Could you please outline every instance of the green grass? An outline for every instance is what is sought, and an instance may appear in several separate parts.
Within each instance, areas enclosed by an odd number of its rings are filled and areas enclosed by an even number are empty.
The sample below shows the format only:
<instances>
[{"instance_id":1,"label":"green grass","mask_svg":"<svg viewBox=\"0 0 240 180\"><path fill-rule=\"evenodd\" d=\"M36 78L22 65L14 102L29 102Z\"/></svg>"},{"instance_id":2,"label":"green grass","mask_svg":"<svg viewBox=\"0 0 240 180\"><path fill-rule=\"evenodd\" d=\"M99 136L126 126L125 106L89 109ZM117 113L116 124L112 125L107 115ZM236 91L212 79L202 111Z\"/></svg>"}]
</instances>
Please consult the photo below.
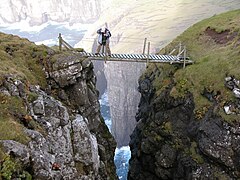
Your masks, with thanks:
<instances>
[{"instance_id":1,"label":"green grass","mask_svg":"<svg viewBox=\"0 0 240 180\"><path fill-rule=\"evenodd\" d=\"M232 99L233 97L229 90L224 87L224 79L227 73L229 75L234 75L235 77L240 78L240 70L239 72L240 62L239 60L240 56L240 45L236 46L236 42L240 40L240 34L232 41L227 43L223 45L217 44L211 40L208 40L209 38L204 32L208 26L212 29L216 29L217 32L221 32L226 30L230 30L230 32L236 32L240 33L240 30L238 25L240 20L240 10L227 13L222 14L218 16L214 16L213 18L205 20L195 25L176 39L176 41L181 41L187 45L191 59L195 61L195 64L189 66L185 69L182 69L176 72L175 77L177 84L177 90L182 89L179 85L182 78L186 79L186 83L184 88L193 92L195 100L197 103L197 108L200 108L206 102L200 94L204 87L207 87L212 90L221 92L224 101L228 99Z\"/></svg>"},{"instance_id":2,"label":"green grass","mask_svg":"<svg viewBox=\"0 0 240 180\"><path fill-rule=\"evenodd\" d=\"M23 101L20 98L16 97L12 97L1 94L0 95L0 140L13 140L26 144L29 140L29 139L23 131L24 126L15 120L16 118L13 116L16 114L23 114L23 115L27 114Z\"/></svg>"},{"instance_id":3,"label":"green grass","mask_svg":"<svg viewBox=\"0 0 240 180\"><path fill-rule=\"evenodd\" d=\"M23 39L17 36L10 35L2 33L0 33L0 78L8 74L14 74L18 78L27 81L32 84L37 84L43 87L47 85L46 81L44 71L42 70L44 65L47 58L47 47L42 45L43 46L37 46L33 43L27 40L28 39Z\"/></svg>"},{"instance_id":4,"label":"green grass","mask_svg":"<svg viewBox=\"0 0 240 180\"><path fill-rule=\"evenodd\" d=\"M179 36L159 53L169 52L180 42L186 46L188 55L194 61L194 65L188 65L185 69L181 68L177 70L173 67L169 67L165 65L157 65L157 67L167 72L161 74L165 75L159 78L154 81L154 85L158 93L168 85L168 72L174 72L175 87L171 90L171 95L175 97L183 96L188 91L193 93L196 105L195 112L201 111L212 104L202 96L201 93L205 87L212 90L221 92L221 106L228 100L234 99L234 97L230 90L224 87L224 79L227 73L229 75L233 75L238 79L240 79L240 25L240 10L236 10L230 12L224 13L202 21L194 25ZM218 33L228 30L230 31L229 37L234 33L238 34L233 40L228 42L225 44L218 44L205 33L206 28L214 29ZM150 74L154 70L155 72L155 65L150 65L146 73ZM163 79L165 79L165 84Z\"/></svg>"},{"instance_id":5,"label":"green grass","mask_svg":"<svg viewBox=\"0 0 240 180\"><path fill-rule=\"evenodd\" d=\"M17 79L21 80L24 84L25 91L27 94L27 101L32 102L37 99L38 95L29 91L29 85L40 85L40 87L44 89L46 87L47 83L45 76L45 72L43 68L47 70L52 70L52 64L60 58L61 60L68 61L68 57L73 53L66 51L60 52L57 46L52 48L47 47L43 45L38 46L26 39L13 35L5 34L0 32L0 86L3 85L4 80L6 75L10 74L13 79ZM19 142L25 144L30 140L23 132L23 126L20 120L19 116L23 116L28 115L28 110L26 109L26 105L21 98L16 97L12 96L7 96L0 93L0 140L14 140ZM29 125L34 129L44 134L46 132L35 122L30 120ZM84 50L78 47L77 51L82 51ZM48 52L52 52L50 56Z\"/></svg>"},{"instance_id":6,"label":"green grass","mask_svg":"<svg viewBox=\"0 0 240 180\"><path fill-rule=\"evenodd\" d=\"M189 150L190 155L193 159L195 161L200 164L204 163L204 161L202 157L200 156L202 155L200 155L196 152L197 144L196 142L191 142L191 146Z\"/></svg>"},{"instance_id":7,"label":"green grass","mask_svg":"<svg viewBox=\"0 0 240 180\"><path fill-rule=\"evenodd\" d=\"M4 180L19 179L32 180L32 175L24 169L24 165L18 160L13 158L9 155L4 155L4 157L2 163L0 165L0 179L3 178Z\"/></svg>"},{"instance_id":8,"label":"green grass","mask_svg":"<svg viewBox=\"0 0 240 180\"><path fill-rule=\"evenodd\" d=\"M30 103L38 98L37 94L29 91L29 85L40 85L40 87L44 89L46 87L47 83L45 76L45 72L43 68L50 71L52 70L52 64L60 58L63 60L68 61L68 57L73 53L65 51L61 52L55 47L52 49L43 45L38 46L26 39L23 39L17 36L0 33L0 86L2 86L7 75L11 75L13 80L21 80L24 84L24 89L27 96L26 100ZM24 132L24 125L41 133L46 136L46 131L35 121L29 115L26 104L22 98L15 96L8 96L0 92L0 140L13 140L26 145L31 140ZM0 179L11 179L11 175L24 179L32 179L31 175L17 162L6 159L7 155L4 150L3 146L0 143ZM82 51L84 50L79 48L78 51ZM51 53L47 52L51 51Z\"/></svg>"},{"instance_id":9,"label":"green grass","mask_svg":"<svg viewBox=\"0 0 240 180\"><path fill-rule=\"evenodd\" d=\"M25 84L25 89L28 94L29 101L36 99L36 95L28 91L28 84L39 85L44 88L47 83L45 78L45 74L43 70L44 64L47 59L47 47L43 46L37 46L33 43L25 39L16 36L0 33L0 87L4 80L5 76L11 74L13 78L22 80ZM27 113L26 106L21 98L12 96L7 96L0 93L0 140L13 140L24 144L28 143L30 139L23 131L24 127L20 120L18 116L29 114ZM4 150L0 146L0 162L5 156ZM40 129L37 125L34 126Z\"/></svg>"}]
</instances>

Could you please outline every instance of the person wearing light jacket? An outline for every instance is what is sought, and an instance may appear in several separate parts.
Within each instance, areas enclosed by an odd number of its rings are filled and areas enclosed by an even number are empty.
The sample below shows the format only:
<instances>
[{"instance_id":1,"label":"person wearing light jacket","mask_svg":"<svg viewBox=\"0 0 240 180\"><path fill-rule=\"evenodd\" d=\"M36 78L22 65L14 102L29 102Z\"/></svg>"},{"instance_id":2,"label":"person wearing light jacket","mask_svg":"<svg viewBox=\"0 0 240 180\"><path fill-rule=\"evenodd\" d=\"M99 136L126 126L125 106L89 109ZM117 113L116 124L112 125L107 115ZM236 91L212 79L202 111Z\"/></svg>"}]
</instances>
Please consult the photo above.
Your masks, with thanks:
<instances>
[{"instance_id":1,"label":"person wearing light jacket","mask_svg":"<svg viewBox=\"0 0 240 180\"><path fill-rule=\"evenodd\" d=\"M109 39L111 36L111 35L110 31L106 28L100 28L100 30L99 28L97 32L98 36L98 44L97 49L95 54L98 55L103 45L103 48L105 45L106 49L106 54L107 52L108 56L111 56L111 53L109 45L110 42Z\"/></svg>"}]
</instances>

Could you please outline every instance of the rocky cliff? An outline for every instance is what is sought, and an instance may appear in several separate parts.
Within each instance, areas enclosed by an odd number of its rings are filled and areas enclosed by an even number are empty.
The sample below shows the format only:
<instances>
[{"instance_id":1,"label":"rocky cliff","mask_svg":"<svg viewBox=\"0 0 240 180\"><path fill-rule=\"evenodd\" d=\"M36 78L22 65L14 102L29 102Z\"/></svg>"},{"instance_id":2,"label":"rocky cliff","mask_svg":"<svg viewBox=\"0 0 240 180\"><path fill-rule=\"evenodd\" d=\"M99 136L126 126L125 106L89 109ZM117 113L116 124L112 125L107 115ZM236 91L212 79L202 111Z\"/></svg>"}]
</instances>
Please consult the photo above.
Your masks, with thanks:
<instances>
[{"instance_id":1,"label":"rocky cliff","mask_svg":"<svg viewBox=\"0 0 240 180\"><path fill-rule=\"evenodd\" d=\"M104 70L106 77L108 81L107 88L108 95L110 107L110 111L112 122L111 132L116 140L118 147L125 146L129 144L130 139L130 135L135 127L136 124L135 117L137 110L137 106L140 99L140 95L137 90L137 79L141 74L145 68L145 64L127 63L128 62L123 63L121 62L119 63L115 62L113 63L109 63L105 64L105 68ZM132 74L134 71L134 77Z\"/></svg>"},{"instance_id":2,"label":"rocky cliff","mask_svg":"<svg viewBox=\"0 0 240 180\"><path fill-rule=\"evenodd\" d=\"M137 123L136 127L131 137L130 146L132 154L130 164L128 179L150 180L169 179L240 179L239 159L240 157L239 147L240 135L239 137L240 103L240 73L239 69L240 47L239 21L240 17L240 10L219 15L203 21L191 27L170 44L166 47L164 51L173 47L180 41L188 47L190 57L196 62L194 64L183 69L182 66L164 65L150 65L143 76L139 79L139 90L141 94L141 98L139 106L139 110L136 117Z\"/></svg>"},{"instance_id":3,"label":"rocky cliff","mask_svg":"<svg viewBox=\"0 0 240 180\"><path fill-rule=\"evenodd\" d=\"M104 1L104 4L101 0L97 1L93 0L88 1L84 0L78 1L66 0L68 1L53 0L47 1L49 0L36 1L24 0L20 0L12 1L6 0L1 3L0 12L0 22L5 23L11 23L18 22L22 20L28 20L31 25L39 25L46 22L50 21L63 22L69 22L70 24L77 23L88 23L96 21L99 17L102 10L108 3Z\"/></svg>"},{"instance_id":4,"label":"rocky cliff","mask_svg":"<svg viewBox=\"0 0 240 180\"><path fill-rule=\"evenodd\" d=\"M93 65L89 60L74 53L65 52L61 53L47 47L41 46L37 46L27 40L21 39L15 36L1 34L1 58L2 56L0 95L1 104L0 129L0 177L4 179L24 178L45 179L117 179L113 162L116 143L107 128L100 113L98 98L98 92L95 87L96 79L93 70Z\"/></svg>"}]
</instances>

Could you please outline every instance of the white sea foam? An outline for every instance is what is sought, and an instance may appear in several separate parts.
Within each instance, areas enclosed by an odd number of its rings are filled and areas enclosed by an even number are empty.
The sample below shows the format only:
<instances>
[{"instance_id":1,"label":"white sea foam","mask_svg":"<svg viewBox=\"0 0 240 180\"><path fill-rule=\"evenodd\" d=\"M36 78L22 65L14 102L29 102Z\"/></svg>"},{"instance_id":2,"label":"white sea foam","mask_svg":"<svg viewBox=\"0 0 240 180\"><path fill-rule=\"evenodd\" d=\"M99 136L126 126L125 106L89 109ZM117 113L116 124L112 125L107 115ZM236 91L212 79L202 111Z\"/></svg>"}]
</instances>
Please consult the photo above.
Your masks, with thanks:
<instances>
[{"instance_id":1,"label":"white sea foam","mask_svg":"<svg viewBox=\"0 0 240 180\"><path fill-rule=\"evenodd\" d=\"M109 106L108 95L107 90L101 97L101 99L99 101L101 105Z\"/></svg>"},{"instance_id":2,"label":"white sea foam","mask_svg":"<svg viewBox=\"0 0 240 180\"><path fill-rule=\"evenodd\" d=\"M130 147L128 146L123 146L120 148L116 148L115 150L115 154L119 154L120 150L122 152L125 152L123 153L127 155L130 151Z\"/></svg>"}]
</instances>

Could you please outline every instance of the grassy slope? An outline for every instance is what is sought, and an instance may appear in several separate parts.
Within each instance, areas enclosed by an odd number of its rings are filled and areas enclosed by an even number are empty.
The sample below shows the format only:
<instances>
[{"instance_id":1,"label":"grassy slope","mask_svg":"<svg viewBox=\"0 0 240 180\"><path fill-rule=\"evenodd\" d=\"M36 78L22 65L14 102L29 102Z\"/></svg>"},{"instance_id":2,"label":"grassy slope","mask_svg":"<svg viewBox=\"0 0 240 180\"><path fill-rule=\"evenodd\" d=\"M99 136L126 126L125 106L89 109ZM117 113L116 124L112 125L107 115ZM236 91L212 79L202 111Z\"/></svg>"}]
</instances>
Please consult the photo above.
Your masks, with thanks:
<instances>
[{"instance_id":1,"label":"grassy slope","mask_svg":"<svg viewBox=\"0 0 240 180\"><path fill-rule=\"evenodd\" d=\"M19 38L21 37L6 34L0 33L0 61L0 77L2 77L7 74L13 74L20 78L20 79L28 81L32 84L38 84L41 86L45 86L46 84L44 72L42 70L42 66L39 66L40 60L44 60L45 57L46 59L47 53L47 48L44 46L37 46L33 43L25 39Z\"/></svg>"},{"instance_id":2,"label":"grassy slope","mask_svg":"<svg viewBox=\"0 0 240 180\"><path fill-rule=\"evenodd\" d=\"M26 39L20 38L20 37L2 33L0 31L0 88L3 84L4 80L10 74L13 80L17 79L22 81L25 86L25 91L27 94L27 99L28 103L36 99L37 95L29 91L29 85L38 85L45 90L47 83L45 73L43 69L44 67L47 71L52 69L50 62L51 63L55 61L59 54L65 54L67 55L71 52L64 51L60 53L58 47L54 47L50 48L43 45L38 46ZM26 108L26 102L21 98L14 96L8 96L0 92L0 140L14 140L21 143L25 144L30 140L23 131L24 126L22 122L25 116L30 114ZM43 133L45 131L34 121L29 122L33 128ZM0 162L4 159L5 155L0 145ZM82 49L75 49L78 51L82 51ZM56 55L57 56L52 56L48 54ZM1 171L0 173L0 180L1 178Z\"/></svg>"},{"instance_id":3,"label":"grassy slope","mask_svg":"<svg viewBox=\"0 0 240 180\"><path fill-rule=\"evenodd\" d=\"M226 74L233 75L238 79L240 79L240 26L239 28L240 20L240 10L236 10L219 15L202 21L196 24L191 27L178 37L165 48L170 50L173 47L180 41L187 46L188 54L195 63L187 68L179 70L174 74L176 85L172 90L172 96L181 96L187 91L191 91L194 96L196 104L196 112L200 111L203 113L204 109L210 105L209 101L200 94L206 86L209 90L220 91L222 96L221 105L223 105L226 100L233 99L232 93L224 87L224 79ZM218 44L209 36L204 31L209 27L216 30L216 32L220 33L226 30L230 30L229 37L234 33L238 35L231 41L225 44ZM174 71L174 67L169 67L169 65L157 65L161 68L165 70L164 75L165 75L164 79L156 79L154 83L158 93L168 84L168 75L170 71ZM146 73L150 73L156 66L151 65ZM233 116L229 118L227 119L235 118ZM225 113L221 112L219 113L223 114Z\"/></svg>"}]
</instances>

